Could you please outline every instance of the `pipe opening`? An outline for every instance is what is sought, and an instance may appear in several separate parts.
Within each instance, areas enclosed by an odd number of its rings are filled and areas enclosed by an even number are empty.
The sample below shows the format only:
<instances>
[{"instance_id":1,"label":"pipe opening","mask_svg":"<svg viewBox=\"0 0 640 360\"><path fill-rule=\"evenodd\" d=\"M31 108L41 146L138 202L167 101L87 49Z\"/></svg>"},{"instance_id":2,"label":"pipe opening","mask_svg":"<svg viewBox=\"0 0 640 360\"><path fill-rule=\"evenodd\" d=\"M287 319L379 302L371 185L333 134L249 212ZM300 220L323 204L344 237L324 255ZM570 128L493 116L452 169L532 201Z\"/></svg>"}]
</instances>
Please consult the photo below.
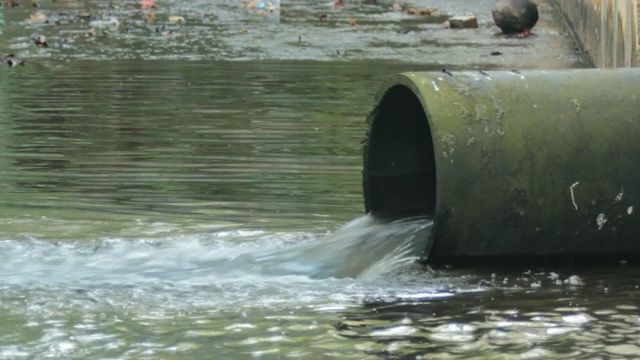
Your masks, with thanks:
<instances>
[{"instance_id":1,"label":"pipe opening","mask_svg":"<svg viewBox=\"0 0 640 360\"><path fill-rule=\"evenodd\" d=\"M366 211L378 216L390 218L424 215L434 217L436 201L436 181L434 148L431 132L425 111L416 95L408 88L398 84L387 91L369 117L370 128L369 137L364 150L364 175L363 182Z\"/></svg>"}]
</instances>

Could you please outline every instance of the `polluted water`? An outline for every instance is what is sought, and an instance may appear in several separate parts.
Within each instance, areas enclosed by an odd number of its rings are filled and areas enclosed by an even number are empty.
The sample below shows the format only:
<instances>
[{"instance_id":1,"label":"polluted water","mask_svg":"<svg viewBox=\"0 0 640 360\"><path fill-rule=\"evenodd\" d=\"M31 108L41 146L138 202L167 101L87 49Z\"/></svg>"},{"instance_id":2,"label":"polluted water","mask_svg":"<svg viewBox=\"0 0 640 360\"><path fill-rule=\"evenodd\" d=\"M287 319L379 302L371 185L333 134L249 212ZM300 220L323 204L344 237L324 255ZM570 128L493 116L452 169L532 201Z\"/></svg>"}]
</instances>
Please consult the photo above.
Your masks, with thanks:
<instances>
[{"instance_id":1,"label":"polluted water","mask_svg":"<svg viewBox=\"0 0 640 360\"><path fill-rule=\"evenodd\" d=\"M209 285L232 280L252 282L273 278L293 276L311 279L343 278L356 279L374 279L401 272L413 266L420 267L418 261L424 252L432 221L424 216L391 221L382 220L370 215L364 215L320 239L309 233L290 234L268 233L256 230L241 230L202 235L188 235L162 241L146 239L103 239L93 242L55 242L40 240L0 240L0 277L3 284L34 284L86 286L96 286L100 284L125 285L140 285L162 283L177 285Z\"/></svg>"}]
</instances>

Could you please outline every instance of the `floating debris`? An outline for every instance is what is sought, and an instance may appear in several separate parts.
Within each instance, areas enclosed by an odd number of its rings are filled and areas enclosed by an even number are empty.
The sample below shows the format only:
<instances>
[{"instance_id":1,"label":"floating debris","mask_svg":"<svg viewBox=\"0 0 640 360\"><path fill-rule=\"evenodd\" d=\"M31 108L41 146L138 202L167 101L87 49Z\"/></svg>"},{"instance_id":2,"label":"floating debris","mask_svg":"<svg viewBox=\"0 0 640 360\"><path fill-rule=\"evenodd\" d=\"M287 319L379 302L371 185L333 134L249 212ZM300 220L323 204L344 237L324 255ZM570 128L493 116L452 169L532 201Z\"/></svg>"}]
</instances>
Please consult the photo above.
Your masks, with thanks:
<instances>
[{"instance_id":1,"label":"floating debris","mask_svg":"<svg viewBox=\"0 0 640 360\"><path fill-rule=\"evenodd\" d=\"M33 22L44 22L48 19L47 18L43 13L39 12L35 12L31 14L30 15L30 20Z\"/></svg>"},{"instance_id":2,"label":"floating debris","mask_svg":"<svg viewBox=\"0 0 640 360\"><path fill-rule=\"evenodd\" d=\"M478 22L476 16L458 16L449 18L450 29L459 29L478 28Z\"/></svg>"},{"instance_id":3,"label":"floating debris","mask_svg":"<svg viewBox=\"0 0 640 360\"><path fill-rule=\"evenodd\" d=\"M93 28L109 28L114 29L119 27L119 22L115 17L111 16L106 20L96 20L89 22L89 26Z\"/></svg>"},{"instance_id":4,"label":"floating debris","mask_svg":"<svg viewBox=\"0 0 640 360\"><path fill-rule=\"evenodd\" d=\"M16 58L14 54L0 54L0 61L5 63L11 68L19 65L20 66L24 66L26 62L20 59Z\"/></svg>"},{"instance_id":5,"label":"floating debris","mask_svg":"<svg viewBox=\"0 0 640 360\"><path fill-rule=\"evenodd\" d=\"M84 20L88 20L92 18L92 17L91 13L84 11L76 15L77 18Z\"/></svg>"},{"instance_id":6,"label":"floating debris","mask_svg":"<svg viewBox=\"0 0 640 360\"><path fill-rule=\"evenodd\" d=\"M144 21L148 23L151 23L155 21L155 14L151 11L147 12L146 12L144 17Z\"/></svg>"},{"instance_id":7,"label":"floating debris","mask_svg":"<svg viewBox=\"0 0 640 360\"><path fill-rule=\"evenodd\" d=\"M3 3L4 6L16 7L20 6L20 0L4 0Z\"/></svg>"},{"instance_id":8,"label":"floating debris","mask_svg":"<svg viewBox=\"0 0 640 360\"><path fill-rule=\"evenodd\" d=\"M279 0L271 1L251 0L245 7L249 10L260 10L270 12L278 10L280 10L280 2Z\"/></svg>"},{"instance_id":9,"label":"floating debris","mask_svg":"<svg viewBox=\"0 0 640 360\"><path fill-rule=\"evenodd\" d=\"M140 5L141 9L146 9L155 8L156 6L154 0L140 0Z\"/></svg>"},{"instance_id":10,"label":"floating debris","mask_svg":"<svg viewBox=\"0 0 640 360\"><path fill-rule=\"evenodd\" d=\"M439 14L439 11L436 9L428 8L418 9L414 8L411 8L407 9L407 14L412 15L421 15L426 16Z\"/></svg>"},{"instance_id":11,"label":"floating debris","mask_svg":"<svg viewBox=\"0 0 640 360\"><path fill-rule=\"evenodd\" d=\"M355 18L350 17L349 19L348 17L348 21L350 25L351 26L356 26L357 24L357 22Z\"/></svg>"},{"instance_id":12,"label":"floating debris","mask_svg":"<svg viewBox=\"0 0 640 360\"><path fill-rule=\"evenodd\" d=\"M168 17L168 21L172 23L184 23L185 21L184 17L176 15L171 15Z\"/></svg>"},{"instance_id":13,"label":"floating debris","mask_svg":"<svg viewBox=\"0 0 640 360\"><path fill-rule=\"evenodd\" d=\"M173 33L173 31L169 29L166 29L166 26L163 25L161 28L156 27L155 32L159 34L165 36L174 34Z\"/></svg>"},{"instance_id":14,"label":"floating debris","mask_svg":"<svg viewBox=\"0 0 640 360\"><path fill-rule=\"evenodd\" d=\"M31 40L33 41L36 46L47 48L49 46L44 35L38 34L32 34L31 36Z\"/></svg>"}]
</instances>

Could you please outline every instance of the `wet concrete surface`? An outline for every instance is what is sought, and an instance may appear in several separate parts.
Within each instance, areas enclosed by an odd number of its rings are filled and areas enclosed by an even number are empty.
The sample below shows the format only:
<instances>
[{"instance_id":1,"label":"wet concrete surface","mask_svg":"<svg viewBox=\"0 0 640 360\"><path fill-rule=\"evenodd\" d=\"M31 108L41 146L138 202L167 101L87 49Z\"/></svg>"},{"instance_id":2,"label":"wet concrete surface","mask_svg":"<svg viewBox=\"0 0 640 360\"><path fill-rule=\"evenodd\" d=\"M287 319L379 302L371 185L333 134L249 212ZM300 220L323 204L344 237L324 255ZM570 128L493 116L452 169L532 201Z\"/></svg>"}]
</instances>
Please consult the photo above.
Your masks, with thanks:
<instances>
[{"instance_id":1,"label":"wet concrete surface","mask_svg":"<svg viewBox=\"0 0 640 360\"><path fill-rule=\"evenodd\" d=\"M371 4L353 0L340 7L333 6L331 2L282 0L280 12L264 16L248 10L238 1L195 0L181 3L157 2L155 8L143 9L138 1L126 1L115 3L92 1L41 1L36 16L30 2L24 1L20 7L5 7L1 9L6 23L0 45L0 53L14 53L30 62L35 59L64 60L109 60L114 59L243 61L252 60L388 61L466 69L559 68L587 67L588 63L581 59L556 10L547 0L539 0L540 20L530 37L523 39L503 35L493 22L491 12L494 0L463 1L439 0L416 0L401 2L401 11L393 11L390 2ZM479 28L457 30L445 29L442 23L451 15L474 15L478 17ZM436 15L424 16L407 14L407 8L437 8ZM35 35L45 36L49 46L45 48L35 44ZM117 18L115 25L107 22ZM184 21L175 21L177 15Z\"/></svg>"}]
</instances>

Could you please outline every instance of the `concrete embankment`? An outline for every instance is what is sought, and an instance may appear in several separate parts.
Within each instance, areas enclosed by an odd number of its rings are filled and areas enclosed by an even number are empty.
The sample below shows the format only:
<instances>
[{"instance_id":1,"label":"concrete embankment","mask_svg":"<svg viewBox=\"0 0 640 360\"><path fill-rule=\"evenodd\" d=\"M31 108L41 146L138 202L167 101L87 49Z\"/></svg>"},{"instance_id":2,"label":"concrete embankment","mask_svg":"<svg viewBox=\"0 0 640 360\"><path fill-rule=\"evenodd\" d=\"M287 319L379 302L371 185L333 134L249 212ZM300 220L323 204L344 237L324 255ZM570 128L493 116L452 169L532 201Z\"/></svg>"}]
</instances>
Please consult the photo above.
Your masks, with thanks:
<instances>
[{"instance_id":1,"label":"concrete embankment","mask_svg":"<svg viewBox=\"0 0 640 360\"><path fill-rule=\"evenodd\" d=\"M640 0L553 0L562 15L580 48L595 67L603 68L618 67L633 67L638 66L639 40L639 19L638 8L640 4Z\"/></svg>"}]
</instances>

